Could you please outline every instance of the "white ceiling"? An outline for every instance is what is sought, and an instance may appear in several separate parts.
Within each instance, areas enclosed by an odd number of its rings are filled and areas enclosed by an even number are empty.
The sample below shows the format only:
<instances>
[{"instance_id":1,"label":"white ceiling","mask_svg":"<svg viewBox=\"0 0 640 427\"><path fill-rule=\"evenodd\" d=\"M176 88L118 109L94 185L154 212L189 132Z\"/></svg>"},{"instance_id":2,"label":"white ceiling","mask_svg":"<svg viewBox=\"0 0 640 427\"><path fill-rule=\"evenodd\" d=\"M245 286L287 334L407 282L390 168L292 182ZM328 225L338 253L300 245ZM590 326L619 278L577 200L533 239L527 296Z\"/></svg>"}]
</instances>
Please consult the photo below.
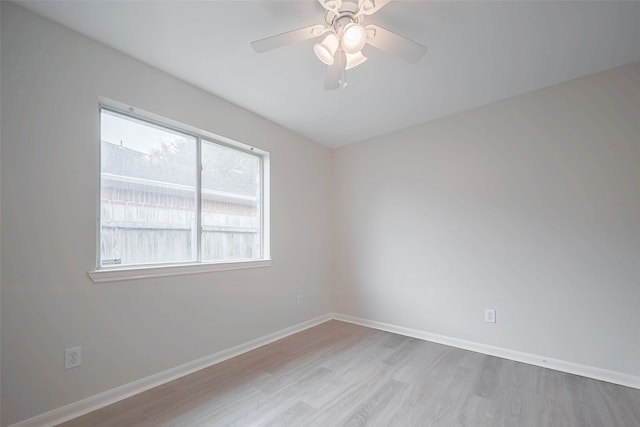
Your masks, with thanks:
<instances>
[{"instance_id":1,"label":"white ceiling","mask_svg":"<svg viewBox=\"0 0 640 427\"><path fill-rule=\"evenodd\" d=\"M20 5L193 84L329 147L337 147L581 76L640 60L640 1L393 1L367 20L429 46L427 54L416 66L406 63L368 47L364 49L369 61L349 72L349 87L343 90L323 91L325 67L314 55L311 40L260 54L255 53L250 46L251 41L304 26L323 23L323 9L316 0L280 1L63 1L18 1Z\"/></svg>"}]
</instances>

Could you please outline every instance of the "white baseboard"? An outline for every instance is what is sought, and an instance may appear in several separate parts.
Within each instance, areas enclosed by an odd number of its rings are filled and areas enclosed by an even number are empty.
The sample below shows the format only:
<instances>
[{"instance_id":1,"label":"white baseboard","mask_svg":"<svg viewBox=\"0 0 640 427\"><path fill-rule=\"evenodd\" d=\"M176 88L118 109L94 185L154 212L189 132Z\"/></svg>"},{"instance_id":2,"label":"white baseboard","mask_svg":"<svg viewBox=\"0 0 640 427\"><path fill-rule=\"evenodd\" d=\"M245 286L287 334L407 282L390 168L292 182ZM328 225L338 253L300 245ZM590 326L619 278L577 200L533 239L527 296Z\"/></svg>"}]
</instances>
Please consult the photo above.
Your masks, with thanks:
<instances>
[{"instance_id":1,"label":"white baseboard","mask_svg":"<svg viewBox=\"0 0 640 427\"><path fill-rule=\"evenodd\" d=\"M51 427L114 403L157 386L161 385L288 336L333 319L360 325L441 344L560 371L634 388L640 390L640 377L590 366L507 349L418 330L337 313L330 313L312 319L196 360L158 373L53 410L14 424L8 427Z\"/></svg>"},{"instance_id":2,"label":"white baseboard","mask_svg":"<svg viewBox=\"0 0 640 427\"><path fill-rule=\"evenodd\" d=\"M551 369L633 388L640 389L640 377L628 374L595 367L508 349L446 336L409 328L336 313L332 313L333 319L407 336L489 355Z\"/></svg>"},{"instance_id":3,"label":"white baseboard","mask_svg":"<svg viewBox=\"0 0 640 427\"><path fill-rule=\"evenodd\" d=\"M50 427L75 418L147 390L208 367L309 328L333 319L331 313L312 319L230 348L161 372L133 382L92 396L14 424L8 427Z\"/></svg>"}]
</instances>

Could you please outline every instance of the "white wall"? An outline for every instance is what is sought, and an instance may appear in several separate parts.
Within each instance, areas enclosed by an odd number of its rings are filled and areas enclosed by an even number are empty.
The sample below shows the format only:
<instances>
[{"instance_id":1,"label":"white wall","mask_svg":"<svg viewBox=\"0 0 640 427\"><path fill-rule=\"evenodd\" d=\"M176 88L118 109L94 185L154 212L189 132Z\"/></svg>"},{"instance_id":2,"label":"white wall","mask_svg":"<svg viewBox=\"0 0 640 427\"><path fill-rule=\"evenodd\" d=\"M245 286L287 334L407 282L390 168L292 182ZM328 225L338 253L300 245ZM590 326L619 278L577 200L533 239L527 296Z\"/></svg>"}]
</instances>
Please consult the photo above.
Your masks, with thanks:
<instances>
[{"instance_id":1,"label":"white wall","mask_svg":"<svg viewBox=\"0 0 640 427\"><path fill-rule=\"evenodd\" d=\"M244 110L6 2L1 2L1 219L2 425L10 424L332 311L640 376L640 342L637 337L640 314L640 64L624 67L522 96L330 152L324 148ZM98 143L97 97L105 96L272 152L272 268L96 285L85 274L94 268ZM62 370L63 348L77 345L83 348L83 367L67 371ZM498 309L498 324L488 326L481 321L485 306ZM297 308L294 297L304 293L306 306Z\"/></svg>"},{"instance_id":2,"label":"white wall","mask_svg":"<svg viewBox=\"0 0 640 427\"><path fill-rule=\"evenodd\" d=\"M334 308L339 313L628 374L640 375L640 81L640 62L552 87L346 147L334 152L335 213L336 229ZM484 307L497 309L497 324L483 323Z\"/></svg>"},{"instance_id":3,"label":"white wall","mask_svg":"<svg viewBox=\"0 0 640 427\"><path fill-rule=\"evenodd\" d=\"M2 264L1 251L2 243L1 245L2 235L1 231L2 229L2 218L1 220L2 204L1 190L2 186L1 173L1 167L0 169L0 424L1 426L2 414L2 389L1 385L2 381L2 372L1 374L2 358L1 356L2 352L1 338L2 324L1 305L2 273ZM1 128L2 124L0 119L0 165L2 164L1 155L2 139L2 135ZM2 54L1 41L0 44L0 82L2 81L1 72L1 62ZM2 13L2 9L0 6L0 33L1 31ZM2 113L1 100L0 103L0 118L2 117Z\"/></svg>"},{"instance_id":4,"label":"white wall","mask_svg":"<svg viewBox=\"0 0 640 427\"><path fill-rule=\"evenodd\" d=\"M331 151L246 111L7 2L2 2L2 132L2 295L2 424L6 425L267 334L329 312L331 284L329 227ZM273 266L266 268L96 285L86 274L95 267L99 96L104 96L271 152L271 231ZM82 345L83 363L80 368L63 371L63 348ZM296 307L296 294L304 294L305 306Z\"/></svg>"}]
</instances>

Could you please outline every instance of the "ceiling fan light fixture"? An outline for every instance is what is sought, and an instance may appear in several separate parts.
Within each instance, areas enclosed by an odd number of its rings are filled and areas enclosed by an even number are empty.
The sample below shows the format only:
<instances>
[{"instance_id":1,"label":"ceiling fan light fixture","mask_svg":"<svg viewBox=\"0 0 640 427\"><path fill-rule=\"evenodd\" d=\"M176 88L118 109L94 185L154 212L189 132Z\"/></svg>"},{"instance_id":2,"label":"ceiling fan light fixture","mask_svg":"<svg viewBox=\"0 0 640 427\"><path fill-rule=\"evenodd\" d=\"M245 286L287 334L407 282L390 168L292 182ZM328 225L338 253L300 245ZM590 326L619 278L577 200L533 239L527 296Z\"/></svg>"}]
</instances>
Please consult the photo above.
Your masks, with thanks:
<instances>
[{"instance_id":1,"label":"ceiling fan light fixture","mask_svg":"<svg viewBox=\"0 0 640 427\"><path fill-rule=\"evenodd\" d=\"M335 34L331 33L320 43L314 45L314 51L319 60L328 65L332 65L334 61L334 55L337 49L339 43L337 38Z\"/></svg>"},{"instance_id":2,"label":"ceiling fan light fixture","mask_svg":"<svg viewBox=\"0 0 640 427\"><path fill-rule=\"evenodd\" d=\"M346 25L342 34L341 45L346 54L354 54L360 51L365 45L367 41L367 33L364 27L358 23L353 22L347 25Z\"/></svg>"},{"instance_id":3,"label":"ceiling fan light fixture","mask_svg":"<svg viewBox=\"0 0 640 427\"><path fill-rule=\"evenodd\" d=\"M360 52L358 52L354 54L346 54L346 65L345 70L349 70L365 62L368 59Z\"/></svg>"},{"instance_id":4,"label":"ceiling fan light fixture","mask_svg":"<svg viewBox=\"0 0 640 427\"><path fill-rule=\"evenodd\" d=\"M318 0L324 9L324 25L312 25L282 33L251 42L251 45L256 52L261 53L292 43L317 38L327 34L321 42L314 45L314 52L320 61L328 66L325 77L324 90L332 90L346 86L346 72L368 60L361 51L367 44L386 53L413 64L417 64L428 50L424 45L376 25L365 23L367 17L377 12L393 0Z\"/></svg>"}]
</instances>

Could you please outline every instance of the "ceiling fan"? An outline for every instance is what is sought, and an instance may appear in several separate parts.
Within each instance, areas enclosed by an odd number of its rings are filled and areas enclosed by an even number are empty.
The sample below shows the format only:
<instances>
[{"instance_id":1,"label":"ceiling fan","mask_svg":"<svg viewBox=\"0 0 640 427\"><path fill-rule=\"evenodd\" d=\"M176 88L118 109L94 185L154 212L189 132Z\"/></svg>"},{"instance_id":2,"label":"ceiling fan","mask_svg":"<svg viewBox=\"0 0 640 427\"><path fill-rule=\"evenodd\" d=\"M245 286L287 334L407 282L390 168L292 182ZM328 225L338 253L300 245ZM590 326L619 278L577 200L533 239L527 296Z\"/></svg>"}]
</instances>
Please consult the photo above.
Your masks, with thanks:
<instances>
[{"instance_id":1,"label":"ceiling fan","mask_svg":"<svg viewBox=\"0 0 640 427\"><path fill-rule=\"evenodd\" d=\"M256 52L260 53L292 43L320 37L328 33L322 42L314 45L314 51L319 60L328 65L324 86L325 91L347 87L346 71L359 65L367 60L362 51L363 47L368 44L411 63L417 63L425 53L427 48L419 43L401 36L374 24L365 24L366 18L379 10L392 0L318 0L324 9L324 24L310 26L283 33L252 42L252 46Z\"/></svg>"}]
</instances>

